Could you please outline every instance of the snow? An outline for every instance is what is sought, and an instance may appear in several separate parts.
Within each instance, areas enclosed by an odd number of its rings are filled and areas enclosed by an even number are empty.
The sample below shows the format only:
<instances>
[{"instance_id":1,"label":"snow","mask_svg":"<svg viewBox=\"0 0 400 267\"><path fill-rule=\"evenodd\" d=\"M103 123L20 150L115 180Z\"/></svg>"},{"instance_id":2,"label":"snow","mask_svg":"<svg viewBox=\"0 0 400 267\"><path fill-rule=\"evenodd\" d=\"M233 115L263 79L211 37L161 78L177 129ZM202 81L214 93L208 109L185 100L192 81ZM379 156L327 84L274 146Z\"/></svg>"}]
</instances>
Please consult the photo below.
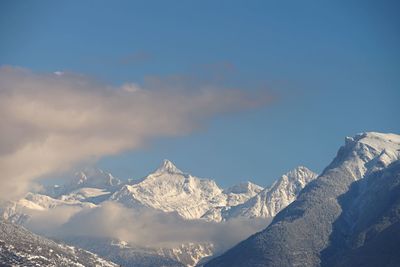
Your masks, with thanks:
<instances>
[{"instance_id":1,"label":"snow","mask_svg":"<svg viewBox=\"0 0 400 267\"><path fill-rule=\"evenodd\" d=\"M22 224L26 223L29 219L32 211L37 211L45 213L45 212L55 208L62 207L71 207L79 209L87 209L96 207L96 205L92 203L84 202L74 199L75 200L69 199L66 200L62 199L56 199L45 195L34 193L28 193L24 198L17 201L10 201L7 203L2 204L1 213L1 218L17 223Z\"/></svg>"},{"instance_id":2,"label":"snow","mask_svg":"<svg viewBox=\"0 0 400 267\"><path fill-rule=\"evenodd\" d=\"M176 174L183 174L183 172L176 167L172 162L166 159L165 159L162 164L155 172L155 173L159 173L161 174L167 172L167 173Z\"/></svg>"},{"instance_id":3,"label":"snow","mask_svg":"<svg viewBox=\"0 0 400 267\"><path fill-rule=\"evenodd\" d=\"M110 192L114 192L117 188L118 189L122 182L117 178L116 178L110 173L104 171L100 169L92 167L88 167L81 171L76 173L74 177L70 181L70 182L63 185L48 186L44 192L41 193L57 198L62 195L66 195L76 190L84 188L92 188L103 189Z\"/></svg>"},{"instance_id":4,"label":"snow","mask_svg":"<svg viewBox=\"0 0 400 267\"><path fill-rule=\"evenodd\" d=\"M3 266L87 266L116 267L117 265L109 261L105 260L94 254L81 249L77 249L61 244L55 242L34 234L24 228L8 222L4 222L0 220L0 265Z\"/></svg>"},{"instance_id":5,"label":"snow","mask_svg":"<svg viewBox=\"0 0 400 267\"><path fill-rule=\"evenodd\" d=\"M222 195L222 191L213 180L205 179L201 179L182 172L169 161L166 160L155 172L147 176L139 181L135 181L131 184L126 185L119 191L114 194L111 199L121 203L128 207L140 209L144 207L148 207L167 212L175 211L184 218L189 219L199 218L208 210L213 206L224 205L226 202L226 196Z\"/></svg>"},{"instance_id":6,"label":"snow","mask_svg":"<svg viewBox=\"0 0 400 267\"><path fill-rule=\"evenodd\" d=\"M243 182L232 186L224 190L224 193L228 194L230 193L237 194L241 194L251 192L255 192L257 193L264 189L262 187L247 181L248 182Z\"/></svg>"},{"instance_id":7,"label":"snow","mask_svg":"<svg viewBox=\"0 0 400 267\"><path fill-rule=\"evenodd\" d=\"M354 180L360 179L367 174L383 168L387 166L392 162L400 158L400 135L379 133L375 132L359 133L353 137L345 137L345 145L340 148L338 155L329 167L333 167L336 165L341 164L351 172Z\"/></svg>"},{"instance_id":8,"label":"snow","mask_svg":"<svg viewBox=\"0 0 400 267\"><path fill-rule=\"evenodd\" d=\"M311 181L317 177L318 175L305 167L299 166L281 177L271 187L261 190L254 196L244 202L232 207L221 207L218 209L211 210L202 217L210 221L226 221L231 219L240 217L253 218L259 217L268 218L272 218L281 210L287 206L296 199L301 190Z\"/></svg>"},{"instance_id":9,"label":"snow","mask_svg":"<svg viewBox=\"0 0 400 267\"><path fill-rule=\"evenodd\" d=\"M345 143L339 150L334 160L317 178L307 175L308 171L303 167L283 176L278 182L252 199L256 211L261 210L275 216L273 221L267 228L244 241L210 262L205 266L227 266L231 267L264 266L266 262L272 266L377 266L391 265L387 262L398 262L398 250L399 238L392 234L386 234L386 230L398 232L400 201L399 197L400 171L400 135L369 132L346 138ZM314 181L304 188L287 208L276 214L277 211L290 202L293 195L297 190L295 185L301 187L314 178ZM251 216L253 210L245 207L238 212ZM229 210L230 214L239 207L233 207ZM395 246L389 247L391 237ZM268 207L262 209L264 203L269 203ZM265 198L257 199L264 192ZM354 260L357 264L351 264Z\"/></svg>"},{"instance_id":10,"label":"snow","mask_svg":"<svg viewBox=\"0 0 400 267\"><path fill-rule=\"evenodd\" d=\"M178 169L171 161L165 160L161 166L153 173L138 181L134 181L130 184L126 185L119 191L114 194L111 199L133 209L141 209L148 207L166 212L171 212L175 211L185 219L196 219L203 218L209 221L220 221L219 215L215 214L215 210L220 210L221 207L229 207L238 205L245 202L256 195L261 192L263 188L250 182L241 183L224 190L219 187L213 180L199 178L183 172Z\"/></svg>"},{"instance_id":11,"label":"snow","mask_svg":"<svg viewBox=\"0 0 400 267\"><path fill-rule=\"evenodd\" d=\"M27 209L45 211L62 206L74 206L82 208L91 208L101 205L103 201L116 201L131 209L138 210L151 208L166 212L176 212L185 219L203 219L210 222L220 222L239 217L272 217L296 198L300 189L316 175L303 166L281 177L273 187L265 189L250 182L245 182L237 184L225 189L220 188L213 180L200 178L184 172L179 169L169 160L164 160L160 167L142 179L133 180L123 183L112 175L101 170L90 168L77 173L75 177L67 185L54 186L46 195L34 193L27 194L25 198L9 206L7 216L17 218L13 221L23 222L30 219L24 213ZM168 258L183 263L187 266L194 266L205 257L211 256L214 252L214 246L210 243L197 244L193 243L181 244L171 248L141 249L141 251L120 239L102 245L101 250L98 245L92 244L100 252L113 251L117 254L127 251L135 258L143 251L146 255L157 258L163 262Z\"/></svg>"},{"instance_id":12,"label":"snow","mask_svg":"<svg viewBox=\"0 0 400 267\"><path fill-rule=\"evenodd\" d=\"M105 189L93 188L83 187L85 188L80 188L75 190L68 194L60 196L60 199L64 201L85 201L88 199L97 197L111 195L109 194L112 194Z\"/></svg>"},{"instance_id":13,"label":"snow","mask_svg":"<svg viewBox=\"0 0 400 267\"><path fill-rule=\"evenodd\" d=\"M81 202L77 200L71 200L55 199L51 197L45 195L33 193L28 193L25 197L25 198L19 201L18 205L25 208L29 208L33 206L37 206L41 208L41 210L51 209L56 207L63 206L74 206L84 208L90 208L95 207L95 205L91 203ZM30 204L28 205L24 205L28 203Z\"/></svg>"}]
</instances>

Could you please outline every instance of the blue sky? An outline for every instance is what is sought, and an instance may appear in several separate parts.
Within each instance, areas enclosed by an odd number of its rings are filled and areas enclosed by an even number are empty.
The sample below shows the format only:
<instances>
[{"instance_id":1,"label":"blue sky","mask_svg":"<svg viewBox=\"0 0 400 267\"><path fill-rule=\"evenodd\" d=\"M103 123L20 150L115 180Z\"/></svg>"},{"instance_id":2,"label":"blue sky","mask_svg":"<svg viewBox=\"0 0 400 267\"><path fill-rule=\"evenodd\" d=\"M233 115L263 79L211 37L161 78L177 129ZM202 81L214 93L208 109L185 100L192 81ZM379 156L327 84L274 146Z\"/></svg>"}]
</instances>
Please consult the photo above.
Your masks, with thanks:
<instances>
[{"instance_id":1,"label":"blue sky","mask_svg":"<svg viewBox=\"0 0 400 267\"><path fill-rule=\"evenodd\" d=\"M216 84L226 87L236 87L251 91L266 91L274 95L275 99L270 105L249 111L229 113L215 117L199 130L184 136L153 139L140 149L102 158L97 165L123 178L141 177L157 167L164 158L172 160L180 168L198 176L214 178L224 187L247 179L265 186L285 172L301 164L319 172L329 163L346 136L365 131L376 131L400 133L400 31L399 4L395 1L380 1L139 1L1 1L0 6L0 65L20 66L38 72L69 71L91 76L110 84L118 85L128 82L144 84L151 76L166 80L177 76L195 83Z\"/></svg>"}]
</instances>

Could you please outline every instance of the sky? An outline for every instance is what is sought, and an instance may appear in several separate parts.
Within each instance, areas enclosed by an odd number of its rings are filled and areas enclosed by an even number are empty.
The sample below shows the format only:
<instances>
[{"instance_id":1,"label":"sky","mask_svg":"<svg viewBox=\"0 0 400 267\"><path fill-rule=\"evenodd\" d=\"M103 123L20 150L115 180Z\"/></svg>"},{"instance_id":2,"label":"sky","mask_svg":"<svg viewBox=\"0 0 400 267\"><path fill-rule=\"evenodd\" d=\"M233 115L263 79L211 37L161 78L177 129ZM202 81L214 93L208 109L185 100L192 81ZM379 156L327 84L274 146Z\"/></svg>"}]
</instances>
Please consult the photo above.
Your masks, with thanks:
<instances>
[{"instance_id":1,"label":"sky","mask_svg":"<svg viewBox=\"0 0 400 267\"><path fill-rule=\"evenodd\" d=\"M368 131L400 133L400 30L399 5L397 1L349 1L81 1L1 1L0 9L0 87L7 88L5 96L15 93L16 104L5 111L9 116L15 107L28 107L33 102L18 96L42 97L35 103L55 106L54 113L60 105L69 105L66 113L53 118L46 109L34 128L21 127L12 121L16 114L28 114L30 109L20 110L2 122L3 126L13 125L16 129L2 137L4 148L0 146L0 165L8 163L27 154L17 154L22 144L38 144L30 135L62 137L62 145L44 151L68 151L48 168L25 170L39 176L62 172L85 163L94 153L94 164L121 178L140 178L158 167L164 158L171 160L181 169L199 177L213 178L223 187L246 180L265 186L294 167L303 165L319 173L332 160L345 137ZM69 136L53 134L69 128L84 130ZM101 146L93 153L92 135L99 135ZM10 149L8 136L19 138L21 130L25 133ZM77 123L88 110L89 124ZM36 117L25 116L23 122L30 124ZM127 94L138 90L142 97L132 97ZM109 88L117 88L125 94L109 92ZM102 126L90 124L93 120L101 122ZM37 86L30 92L29 83ZM17 177L25 174L9 172ZM108 139L111 147L104 146ZM9 151L18 156L11 158ZM99 111L95 116L91 110Z\"/></svg>"}]
</instances>

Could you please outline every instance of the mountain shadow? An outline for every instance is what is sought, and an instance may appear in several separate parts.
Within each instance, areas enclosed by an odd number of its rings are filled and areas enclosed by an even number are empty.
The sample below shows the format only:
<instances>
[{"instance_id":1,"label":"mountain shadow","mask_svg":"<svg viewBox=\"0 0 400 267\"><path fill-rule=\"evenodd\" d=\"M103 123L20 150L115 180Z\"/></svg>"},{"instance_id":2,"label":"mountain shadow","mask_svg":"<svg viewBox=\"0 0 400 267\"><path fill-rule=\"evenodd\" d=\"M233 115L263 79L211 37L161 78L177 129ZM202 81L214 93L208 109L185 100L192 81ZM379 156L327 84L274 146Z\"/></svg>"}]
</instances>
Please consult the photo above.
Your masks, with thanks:
<instances>
[{"instance_id":1,"label":"mountain shadow","mask_svg":"<svg viewBox=\"0 0 400 267\"><path fill-rule=\"evenodd\" d=\"M321 251L321 266L326 267L335 266L394 266L399 266L400 260L400 161L396 161L383 170L375 172L361 180L354 182L351 186L349 191L339 197L338 201L343 211L334 223L328 247Z\"/></svg>"}]
</instances>

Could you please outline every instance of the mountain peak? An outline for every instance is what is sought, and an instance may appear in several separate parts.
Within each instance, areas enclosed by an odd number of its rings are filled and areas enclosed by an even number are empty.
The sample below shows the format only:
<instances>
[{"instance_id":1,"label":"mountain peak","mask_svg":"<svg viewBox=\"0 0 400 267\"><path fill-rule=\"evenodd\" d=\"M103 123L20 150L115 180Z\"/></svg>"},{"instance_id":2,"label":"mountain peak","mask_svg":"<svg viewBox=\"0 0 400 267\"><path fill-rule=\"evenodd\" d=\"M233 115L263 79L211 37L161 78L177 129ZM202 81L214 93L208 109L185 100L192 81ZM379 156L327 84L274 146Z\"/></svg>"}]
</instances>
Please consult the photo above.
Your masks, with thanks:
<instances>
[{"instance_id":1,"label":"mountain peak","mask_svg":"<svg viewBox=\"0 0 400 267\"><path fill-rule=\"evenodd\" d=\"M378 145L382 143L390 143L394 145L400 145L400 135L396 134L389 133L369 132L362 132L364 133L359 133L357 134L353 137L346 137L345 140L346 145L354 143L363 143L375 145Z\"/></svg>"},{"instance_id":2,"label":"mountain peak","mask_svg":"<svg viewBox=\"0 0 400 267\"><path fill-rule=\"evenodd\" d=\"M177 168L170 160L165 159L161 165L156 171L156 173L166 173L164 172L171 173L177 173L181 174L183 172Z\"/></svg>"},{"instance_id":3,"label":"mountain peak","mask_svg":"<svg viewBox=\"0 0 400 267\"><path fill-rule=\"evenodd\" d=\"M400 158L400 135L396 134L372 132L359 133L353 137L345 137L345 144L339 150L336 157L328 167L327 169L331 169L338 166L342 166L343 164L351 170L356 181L361 178L366 174L383 168L387 166L392 162Z\"/></svg>"},{"instance_id":4,"label":"mountain peak","mask_svg":"<svg viewBox=\"0 0 400 267\"><path fill-rule=\"evenodd\" d=\"M104 171L96 167L86 167L81 171L75 174L75 178L73 179L72 184L81 185L81 184L85 184L96 187L101 186L101 187L108 186L114 186L119 184L122 182L117 178L116 178L110 173Z\"/></svg>"},{"instance_id":5,"label":"mountain peak","mask_svg":"<svg viewBox=\"0 0 400 267\"><path fill-rule=\"evenodd\" d=\"M228 194L231 193L237 194L241 194L249 192L254 192L259 193L259 192L264 189L262 187L250 182L251 181L245 181L247 182L242 182L234 185L224 190L224 193Z\"/></svg>"},{"instance_id":6,"label":"mountain peak","mask_svg":"<svg viewBox=\"0 0 400 267\"><path fill-rule=\"evenodd\" d=\"M286 176L290 180L296 181L297 180L301 180L305 179L307 183L308 182L313 179L317 177L318 175L306 167L304 166L299 166L283 175Z\"/></svg>"},{"instance_id":7,"label":"mountain peak","mask_svg":"<svg viewBox=\"0 0 400 267\"><path fill-rule=\"evenodd\" d=\"M395 165L400 161L400 135L369 132L346 138L346 144L340 148L334 160L312 184L300 193L298 200L287 206L285 210L277 214L271 224L265 229L242 242L221 256L210 261L204 266L262 266L266 265L275 266L292 266L296 265L307 266L369 266L386 265L381 262L398 262L397 256L398 246L388 246L388 244L399 244L398 239L394 237L400 217L394 211L399 209L399 200L398 187L400 179L400 167ZM284 198L270 193L270 203L275 203L275 200ZM282 180L283 188L290 183ZM381 248L391 247L383 253ZM386 227L379 227L383 221ZM373 228L373 236L368 236ZM284 190L275 190L278 194ZM284 179L289 180L289 174Z\"/></svg>"}]
</instances>

